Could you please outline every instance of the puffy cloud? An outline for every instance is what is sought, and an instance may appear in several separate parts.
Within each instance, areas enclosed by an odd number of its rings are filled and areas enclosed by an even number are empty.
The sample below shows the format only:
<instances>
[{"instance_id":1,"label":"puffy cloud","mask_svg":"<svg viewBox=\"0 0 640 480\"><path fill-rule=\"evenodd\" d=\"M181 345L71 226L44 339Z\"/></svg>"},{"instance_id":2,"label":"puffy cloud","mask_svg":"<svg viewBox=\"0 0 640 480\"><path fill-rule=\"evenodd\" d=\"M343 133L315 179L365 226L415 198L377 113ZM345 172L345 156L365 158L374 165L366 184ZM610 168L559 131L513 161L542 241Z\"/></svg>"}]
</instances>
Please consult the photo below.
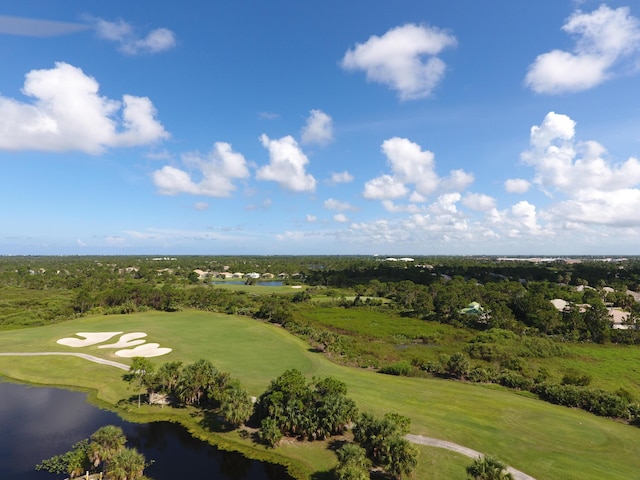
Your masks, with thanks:
<instances>
[{"instance_id":1,"label":"puffy cloud","mask_svg":"<svg viewBox=\"0 0 640 480\"><path fill-rule=\"evenodd\" d=\"M529 190L530 186L530 182L524 179L509 179L504 182L504 187L506 192L511 193L525 193Z\"/></svg>"},{"instance_id":2,"label":"puffy cloud","mask_svg":"<svg viewBox=\"0 0 640 480\"><path fill-rule=\"evenodd\" d=\"M100 18L86 17L93 23L98 36L104 39L118 43L120 51L128 55L151 54L159 53L175 47L176 43L176 38L174 32L166 28L159 28L151 31L144 37L140 38L130 24L121 19L115 22L106 21Z\"/></svg>"},{"instance_id":3,"label":"puffy cloud","mask_svg":"<svg viewBox=\"0 0 640 480\"><path fill-rule=\"evenodd\" d=\"M310 114L302 131L301 138L301 144L317 144L323 146L333 141L333 120L329 115L319 110L310 110Z\"/></svg>"},{"instance_id":4,"label":"puffy cloud","mask_svg":"<svg viewBox=\"0 0 640 480\"><path fill-rule=\"evenodd\" d=\"M348 70L364 70L368 80L384 84L397 91L401 100L417 99L429 96L443 77L446 69L445 63L436 56L446 48L457 44L455 37L436 27L407 24L391 29L382 36L372 36L365 43L359 44L345 53L341 63L342 67Z\"/></svg>"},{"instance_id":5,"label":"puffy cloud","mask_svg":"<svg viewBox=\"0 0 640 480\"><path fill-rule=\"evenodd\" d=\"M430 212L434 213L438 215L445 215L456 214L458 211L456 205L461 199L461 194L457 193L450 193L441 195L429 208Z\"/></svg>"},{"instance_id":6,"label":"puffy cloud","mask_svg":"<svg viewBox=\"0 0 640 480\"><path fill-rule=\"evenodd\" d=\"M99 84L93 77L87 76L81 69L59 61L53 69L33 70L28 73L22 90L25 95L34 99L31 103L23 103L16 100L0 96L0 149L15 150L70 151L77 150L92 154L98 154L110 147L145 145L168 137L169 135L155 118L156 111L149 98L124 95L122 102L111 100L98 94ZM121 111L123 122L118 122L117 115Z\"/></svg>"},{"instance_id":7,"label":"puffy cloud","mask_svg":"<svg viewBox=\"0 0 640 480\"><path fill-rule=\"evenodd\" d=\"M347 171L337 173L333 172L332 171L330 179L325 182L331 185L334 185L342 183L348 183L353 181L354 177Z\"/></svg>"},{"instance_id":8,"label":"puffy cloud","mask_svg":"<svg viewBox=\"0 0 640 480\"><path fill-rule=\"evenodd\" d=\"M541 125L532 127L531 132L531 148L521 154L524 163L533 167L535 172L534 181L544 191L564 197L546 209L545 214L550 225L570 225L574 228L589 225L601 225L613 227L640 226L640 216L637 212L640 201L640 161L632 157L621 163L615 163L609 159L606 149L596 141L576 141L575 136L575 122L567 116L551 112L545 118Z\"/></svg>"},{"instance_id":9,"label":"puffy cloud","mask_svg":"<svg viewBox=\"0 0 640 480\"><path fill-rule=\"evenodd\" d=\"M575 122L567 116L550 112L545 118L541 125L532 127L530 144L532 148L521 155L523 162L535 168L535 176L534 181L547 191L555 190L570 195L578 195L580 191L587 189L614 192L620 189L628 188L640 183L640 162L635 158L630 158L622 164L614 165L606 157L606 149L595 141L575 142Z\"/></svg>"},{"instance_id":10,"label":"puffy cloud","mask_svg":"<svg viewBox=\"0 0 640 480\"><path fill-rule=\"evenodd\" d=\"M464 190L473 183L474 179L473 174L464 171L460 169L456 169L451 171L448 177L443 178L440 184L440 189L449 190Z\"/></svg>"},{"instance_id":11,"label":"puffy cloud","mask_svg":"<svg viewBox=\"0 0 640 480\"><path fill-rule=\"evenodd\" d=\"M484 194L476 193L467 193L462 200L463 205L473 210L484 211L490 210L496 207L496 200L492 197L488 195Z\"/></svg>"},{"instance_id":12,"label":"puffy cloud","mask_svg":"<svg viewBox=\"0 0 640 480\"><path fill-rule=\"evenodd\" d=\"M602 83L614 74L614 68L622 65L625 58L637 56L640 51L640 23L637 18L630 15L629 8L621 7L614 10L602 4L598 9L590 13L575 12L562 27L565 32L576 37L576 45L572 52L555 50L539 55L529 68L525 80L526 85L537 93L554 94L586 90Z\"/></svg>"},{"instance_id":13,"label":"puffy cloud","mask_svg":"<svg viewBox=\"0 0 640 480\"><path fill-rule=\"evenodd\" d=\"M363 195L366 199L382 200L395 199L407 196L408 190L402 182L389 175L383 175L368 181L365 185Z\"/></svg>"},{"instance_id":14,"label":"puffy cloud","mask_svg":"<svg viewBox=\"0 0 640 480\"><path fill-rule=\"evenodd\" d=\"M613 192L605 192L592 189L583 190L574 198L560 202L552 207L551 213L569 221L580 224L613 226L614 227L640 227L640 214L638 210L640 203L640 189L623 188Z\"/></svg>"},{"instance_id":15,"label":"puffy cloud","mask_svg":"<svg viewBox=\"0 0 640 480\"><path fill-rule=\"evenodd\" d=\"M332 198L329 198L324 203L324 208L331 210L342 211L355 210L355 208L347 202L341 202Z\"/></svg>"},{"instance_id":16,"label":"puffy cloud","mask_svg":"<svg viewBox=\"0 0 640 480\"><path fill-rule=\"evenodd\" d=\"M243 155L234 151L229 143L222 142L215 142L212 151L204 158L197 152L185 154L182 158L184 163L199 173L200 181L194 181L190 173L172 166L165 166L161 169L153 172L152 178L160 193L166 195L172 195L183 193L216 197L228 197L237 189L232 180L247 178L249 173L246 161Z\"/></svg>"},{"instance_id":17,"label":"puffy cloud","mask_svg":"<svg viewBox=\"0 0 640 480\"><path fill-rule=\"evenodd\" d=\"M305 169L309 161L307 157L302 151L293 137L286 136L276 140L272 140L267 136L263 134L260 139L264 147L269 150L270 158L270 163L258 169L256 176L257 180L266 180L275 181L279 183L281 187L293 191L300 192L307 191L311 192L315 191L316 179L311 175L306 173Z\"/></svg>"},{"instance_id":18,"label":"puffy cloud","mask_svg":"<svg viewBox=\"0 0 640 480\"><path fill-rule=\"evenodd\" d=\"M154 183L159 190L160 193L166 195L174 195L180 193L198 194L199 190L198 186L192 180L189 173L171 166L165 166L161 169L153 172L152 176Z\"/></svg>"},{"instance_id":19,"label":"puffy cloud","mask_svg":"<svg viewBox=\"0 0 640 480\"><path fill-rule=\"evenodd\" d=\"M309 214L307 214L305 220L306 218L306 222L311 223L313 223L317 221L317 217L313 215Z\"/></svg>"},{"instance_id":20,"label":"puffy cloud","mask_svg":"<svg viewBox=\"0 0 640 480\"><path fill-rule=\"evenodd\" d=\"M348 219L345 214L341 213L337 214L336 213L333 217L334 221L341 223L345 223L348 222Z\"/></svg>"},{"instance_id":21,"label":"puffy cloud","mask_svg":"<svg viewBox=\"0 0 640 480\"><path fill-rule=\"evenodd\" d=\"M539 237L552 238L555 234L553 229L550 225L544 226L540 224L538 212L536 206L526 201L521 201L504 210L491 209L486 213L485 218L486 224L491 227L498 237L504 237L514 239L519 239L529 237Z\"/></svg>"},{"instance_id":22,"label":"puffy cloud","mask_svg":"<svg viewBox=\"0 0 640 480\"><path fill-rule=\"evenodd\" d=\"M415 186L415 191L411 196L412 201L424 201L430 195L438 191L447 190L464 190L473 180L473 176L461 170L453 170L448 177L443 178L439 177L435 170L434 154L429 151L423 151L419 145L404 138L395 137L384 141L381 148L387 159L387 164L391 167L392 175L386 174L368 181L365 185L364 197L370 199L390 200L406 196L409 192L407 185Z\"/></svg>"}]
</instances>

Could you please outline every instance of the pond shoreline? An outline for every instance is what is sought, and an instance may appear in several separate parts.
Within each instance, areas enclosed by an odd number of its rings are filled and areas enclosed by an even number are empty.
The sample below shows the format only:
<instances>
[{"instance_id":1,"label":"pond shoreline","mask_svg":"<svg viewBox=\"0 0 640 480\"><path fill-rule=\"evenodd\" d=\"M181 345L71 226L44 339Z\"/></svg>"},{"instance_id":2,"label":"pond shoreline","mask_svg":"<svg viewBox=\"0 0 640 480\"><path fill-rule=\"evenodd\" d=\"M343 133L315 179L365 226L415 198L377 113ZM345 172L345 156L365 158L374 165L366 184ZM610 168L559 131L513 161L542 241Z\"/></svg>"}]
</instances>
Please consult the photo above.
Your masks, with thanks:
<instances>
[{"instance_id":1,"label":"pond shoreline","mask_svg":"<svg viewBox=\"0 0 640 480\"><path fill-rule=\"evenodd\" d=\"M208 431L194 422L185 422L180 418L170 414L170 409L165 407L143 406L160 410L152 412L147 411L138 413L135 408L123 408L98 398L98 392L94 389L83 388L76 385L67 385L32 382L2 374L0 374L0 383L6 383L35 388L48 388L86 394L86 403L101 410L118 416L122 421L134 424L147 425L158 423L168 423L180 426L188 433L191 438L205 443L223 452L241 455L247 459L284 468L291 480L306 480L310 475L289 459L281 455L274 455L269 452L264 452L245 443L236 442L217 432Z\"/></svg>"}]
</instances>

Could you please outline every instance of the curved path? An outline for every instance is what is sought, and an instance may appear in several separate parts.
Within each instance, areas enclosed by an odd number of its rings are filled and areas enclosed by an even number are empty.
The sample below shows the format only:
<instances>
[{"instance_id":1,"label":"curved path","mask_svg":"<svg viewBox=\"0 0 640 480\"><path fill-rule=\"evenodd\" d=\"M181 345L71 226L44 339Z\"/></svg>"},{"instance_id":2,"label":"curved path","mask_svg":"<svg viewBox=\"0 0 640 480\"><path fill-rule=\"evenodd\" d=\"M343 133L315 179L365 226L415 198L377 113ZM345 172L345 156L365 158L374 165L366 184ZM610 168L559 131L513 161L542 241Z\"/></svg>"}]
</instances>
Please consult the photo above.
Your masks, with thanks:
<instances>
[{"instance_id":1,"label":"curved path","mask_svg":"<svg viewBox=\"0 0 640 480\"><path fill-rule=\"evenodd\" d=\"M404 437L412 443L450 450L475 459L483 455L482 453L458 444L430 437L426 437L419 435L408 434ZM117 362L104 359L87 354L70 352L36 352L24 353L0 352L0 356L35 356L58 355L79 357L96 363L115 367L129 372L130 366ZM535 478L511 467L507 467L507 471L512 474L515 480L536 480Z\"/></svg>"},{"instance_id":2,"label":"curved path","mask_svg":"<svg viewBox=\"0 0 640 480\"><path fill-rule=\"evenodd\" d=\"M0 356L43 356L52 355L73 356L78 357L100 364L112 366L124 370L129 371L130 367L128 365L121 363L104 359L90 355L81 353L67 352L38 352L22 353L4 352L0 352Z\"/></svg>"},{"instance_id":3,"label":"curved path","mask_svg":"<svg viewBox=\"0 0 640 480\"><path fill-rule=\"evenodd\" d=\"M419 435L406 434L405 438L412 443L450 450L475 459L484 455L482 453L466 447L450 442L430 437L426 437ZM511 467L507 467L507 471L512 474L515 480L535 480L535 478Z\"/></svg>"}]
</instances>

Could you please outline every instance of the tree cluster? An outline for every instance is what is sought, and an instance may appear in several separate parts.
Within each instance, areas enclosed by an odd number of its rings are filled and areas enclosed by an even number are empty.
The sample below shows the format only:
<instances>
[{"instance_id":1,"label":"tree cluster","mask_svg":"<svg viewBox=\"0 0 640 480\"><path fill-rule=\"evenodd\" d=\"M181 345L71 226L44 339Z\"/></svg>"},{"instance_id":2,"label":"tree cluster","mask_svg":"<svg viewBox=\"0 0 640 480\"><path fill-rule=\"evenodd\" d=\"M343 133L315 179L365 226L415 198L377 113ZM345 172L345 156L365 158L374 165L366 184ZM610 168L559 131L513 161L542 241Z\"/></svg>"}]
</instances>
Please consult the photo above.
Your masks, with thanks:
<instances>
[{"instance_id":1,"label":"tree cluster","mask_svg":"<svg viewBox=\"0 0 640 480\"><path fill-rule=\"evenodd\" d=\"M348 425L356 418L357 412L355 402L346 396L346 384L331 377L316 379L309 383L299 370L291 369L272 381L268 388L259 398L255 410L255 420L260 423L260 438L269 445L275 446L282 436L305 438L311 440L322 439L344 432Z\"/></svg>"},{"instance_id":2,"label":"tree cluster","mask_svg":"<svg viewBox=\"0 0 640 480\"><path fill-rule=\"evenodd\" d=\"M145 480L144 470L148 465L144 456L135 449L126 447L126 438L121 428L113 425L107 425L94 432L89 439L85 439L73 445L71 450L63 454L44 460L36 466L36 470L42 470L56 474L67 474L71 478L76 478L88 472L94 473L101 472L105 480Z\"/></svg>"},{"instance_id":3,"label":"tree cluster","mask_svg":"<svg viewBox=\"0 0 640 480\"><path fill-rule=\"evenodd\" d=\"M335 475L338 480L347 480L353 478L359 478L358 475L368 469L369 462L397 480L404 475L410 475L418 464L418 449L403 437L409 432L410 422L409 418L396 414L388 413L382 419L366 413L362 413L358 419L353 429L354 442L359 445L359 449L348 444L338 450L339 463L335 470ZM363 452L368 462L362 460Z\"/></svg>"},{"instance_id":4,"label":"tree cluster","mask_svg":"<svg viewBox=\"0 0 640 480\"><path fill-rule=\"evenodd\" d=\"M216 406L221 416L230 426L237 427L246 421L250 416L253 410L253 404L250 397L238 380L232 378L229 373L220 371L208 360L204 359L199 360L194 363L183 366L181 362L168 362L163 364L156 370L153 364L147 358L135 357L128 373L123 376L139 393L137 402L140 402L141 389L145 391L150 400L154 394L162 394L176 403L204 408Z\"/></svg>"}]
</instances>

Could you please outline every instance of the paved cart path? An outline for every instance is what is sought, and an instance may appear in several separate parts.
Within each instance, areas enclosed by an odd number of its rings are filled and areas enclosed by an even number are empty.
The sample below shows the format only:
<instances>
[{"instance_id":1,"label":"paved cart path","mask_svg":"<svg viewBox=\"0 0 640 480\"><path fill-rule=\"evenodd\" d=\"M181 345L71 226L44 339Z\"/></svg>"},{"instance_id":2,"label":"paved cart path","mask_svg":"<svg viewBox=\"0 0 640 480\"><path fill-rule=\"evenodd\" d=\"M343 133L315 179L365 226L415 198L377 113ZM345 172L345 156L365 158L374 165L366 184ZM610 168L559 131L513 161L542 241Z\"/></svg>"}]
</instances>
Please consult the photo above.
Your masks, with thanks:
<instances>
[{"instance_id":1,"label":"paved cart path","mask_svg":"<svg viewBox=\"0 0 640 480\"><path fill-rule=\"evenodd\" d=\"M430 437L426 437L419 435L407 434L405 438L413 443L450 450L475 459L483 455L482 453L466 447L450 442ZM511 467L507 467L507 471L512 474L515 480L535 480L535 478Z\"/></svg>"}]
</instances>

